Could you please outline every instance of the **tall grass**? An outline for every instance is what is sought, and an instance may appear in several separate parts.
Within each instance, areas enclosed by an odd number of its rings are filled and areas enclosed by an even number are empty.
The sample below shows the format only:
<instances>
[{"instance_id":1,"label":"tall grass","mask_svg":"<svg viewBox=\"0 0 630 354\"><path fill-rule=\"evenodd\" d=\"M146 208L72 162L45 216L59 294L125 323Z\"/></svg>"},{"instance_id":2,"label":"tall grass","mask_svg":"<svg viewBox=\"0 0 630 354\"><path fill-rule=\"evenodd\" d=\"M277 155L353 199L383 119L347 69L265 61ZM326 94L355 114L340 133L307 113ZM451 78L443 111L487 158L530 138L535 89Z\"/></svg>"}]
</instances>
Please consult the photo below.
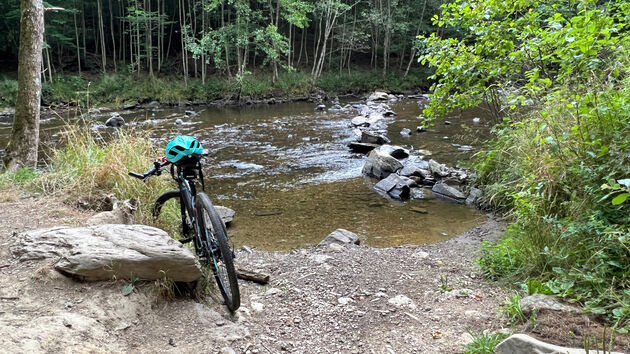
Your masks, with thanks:
<instances>
[{"instance_id":1,"label":"tall grass","mask_svg":"<svg viewBox=\"0 0 630 354\"><path fill-rule=\"evenodd\" d=\"M174 186L168 174L151 178L145 183L129 176L128 171L143 172L152 166L153 159L161 154L145 133L136 134L120 129L111 137L95 136L88 128L68 127L65 131L59 148L52 153L47 171L32 180L30 186L39 189L45 194L58 197L72 203L79 199L96 200L103 196L112 194L120 200L136 198L138 207L134 215L136 222L160 227L172 232L177 229L177 218L171 219L160 225L152 218L152 206L158 195ZM169 208L177 208L173 203ZM177 214L170 210L171 215Z\"/></svg>"}]
</instances>

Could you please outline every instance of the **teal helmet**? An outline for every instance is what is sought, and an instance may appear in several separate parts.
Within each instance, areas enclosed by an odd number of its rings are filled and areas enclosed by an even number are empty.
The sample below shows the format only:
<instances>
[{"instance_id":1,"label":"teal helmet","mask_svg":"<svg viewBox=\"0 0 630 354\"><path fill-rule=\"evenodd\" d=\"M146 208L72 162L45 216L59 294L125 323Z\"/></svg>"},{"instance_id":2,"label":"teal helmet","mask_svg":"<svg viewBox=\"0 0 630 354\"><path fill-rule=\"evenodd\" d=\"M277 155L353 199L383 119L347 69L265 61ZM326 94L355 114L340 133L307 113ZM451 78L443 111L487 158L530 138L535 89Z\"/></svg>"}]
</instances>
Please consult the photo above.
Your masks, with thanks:
<instances>
[{"instance_id":1,"label":"teal helmet","mask_svg":"<svg viewBox=\"0 0 630 354\"><path fill-rule=\"evenodd\" d=\"M203 154L203 148L201 144L193 137L187 136L178 136L168 143L165 150L166 160L171 163L176 163L185 157L194 154Z\"/></svg>"}]
</instances>

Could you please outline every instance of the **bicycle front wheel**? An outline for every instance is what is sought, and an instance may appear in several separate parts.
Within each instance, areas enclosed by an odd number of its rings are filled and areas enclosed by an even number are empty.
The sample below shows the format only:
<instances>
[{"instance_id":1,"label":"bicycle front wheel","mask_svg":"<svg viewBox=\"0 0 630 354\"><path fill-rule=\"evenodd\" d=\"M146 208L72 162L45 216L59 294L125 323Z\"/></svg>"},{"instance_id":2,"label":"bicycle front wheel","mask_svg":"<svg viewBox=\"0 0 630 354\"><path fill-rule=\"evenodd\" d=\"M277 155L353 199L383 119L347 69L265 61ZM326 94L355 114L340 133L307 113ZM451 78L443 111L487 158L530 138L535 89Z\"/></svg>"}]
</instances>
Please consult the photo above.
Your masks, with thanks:
<instances>
[{"instance_id":1,"label":"bicycle front wheel","mask_svg":"<svg viewBox=\"0 0 630 354\"><path fill-rule=\"evenodd\" d=\"M235 270L233 260L233 254L229 246L225 226L219 215L213 206L208 196L204 193L198 193L196 199L197 217L199 224L199 229L202 246L202 255L206 256L207 261L212 267L215 277L217 283L228 308L233 312L240 307L240 294Z\"/></svg>"}]
</instances>

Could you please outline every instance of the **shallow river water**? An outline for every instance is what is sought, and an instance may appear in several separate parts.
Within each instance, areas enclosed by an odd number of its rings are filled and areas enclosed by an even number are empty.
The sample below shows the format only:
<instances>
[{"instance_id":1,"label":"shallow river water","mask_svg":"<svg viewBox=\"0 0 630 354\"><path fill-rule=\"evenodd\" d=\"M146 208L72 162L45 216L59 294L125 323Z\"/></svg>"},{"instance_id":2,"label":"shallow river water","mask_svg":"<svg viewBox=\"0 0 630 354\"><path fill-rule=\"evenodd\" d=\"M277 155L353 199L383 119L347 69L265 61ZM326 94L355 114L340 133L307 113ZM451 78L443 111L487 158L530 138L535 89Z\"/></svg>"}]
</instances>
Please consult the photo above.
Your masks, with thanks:
<instances>
[{"instance_id":1,"label":"shallow river water","mask_svg":"<svg viewBox=\"0 0 630 354\"><path fill-rule=\"evenodd\" d=\"M345 145L354 139L349 122L354 115L328 112L314 112L312 103L294 103L234 108L194 108L201 116L184 119L184 125L176 126L175 119L183 117L185 109L121 112L131 129L148 131L160 146L178 134L194 135L210 151L205 170L207 192L215 204L230 207L237 212L229 231L236 246L245 245L271 250L282 250L315 245L336 228L345 228L358 234L364 244L381 247L405 244L419 244L443 241L483 222L485 216L477 210L465 206L439 200L412 200L404 202L389 202L371 190L375 181L360 176L365 156L351 153ZM473 117L483 117L483 112L473 110L449 118L450 125L440 123L426 132L416 134L415 129L420 123L420 108L415 100L406 100L390 104L397 115L387 130L392 143L430 151L436 161L450 165L468 159L488 133L488 124L473 124ZM62 122L59 118L42 121L42 141L52 141ZM6 143L10 129L10 121L0 118L0 143ZM414 132L408 137L399 134L404 127ZM472 151L461 151L459 144L472 146ZM107 115L96 119L105 122Z\"/></svg>"}]
</instances>

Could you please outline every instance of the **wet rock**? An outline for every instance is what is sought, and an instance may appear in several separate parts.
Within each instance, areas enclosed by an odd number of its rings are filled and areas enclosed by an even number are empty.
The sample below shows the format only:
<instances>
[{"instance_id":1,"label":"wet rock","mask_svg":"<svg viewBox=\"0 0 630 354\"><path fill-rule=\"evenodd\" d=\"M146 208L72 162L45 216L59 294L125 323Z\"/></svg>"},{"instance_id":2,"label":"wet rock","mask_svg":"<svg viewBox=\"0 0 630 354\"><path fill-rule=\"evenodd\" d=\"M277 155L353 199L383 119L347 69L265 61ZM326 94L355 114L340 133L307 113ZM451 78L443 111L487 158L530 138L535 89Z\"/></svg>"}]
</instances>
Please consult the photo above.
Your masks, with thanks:
<instances>
[{"instance_id":1,"label":"wet rock","mask_svg":"<svg viewBox=\"0 0 630 354\"><path fill-rule=\"evenodd\" d=\"M435 199L431 190L432 189L424 188L411 188L410 191L410 199L428 200Z\"/></svg>"},{"instance_id":2,"label":"wet rock","mask_svg":"<svg viewBox=\"0 0 630 354\"><path fill-rule=\"evenodd\" d=\"M407 128L405 128L400 131L401 136L402 135L407 136L411 135L411 130Z\"/></svg>"},{"instance_id":3,"label":"wet rock","mask_svg":"<svg viewBox=\"0 0 630 354\"><path fill-rule=\"evenodd\" d=\"M425 208L415 207L410 208L411 211L421 214L428 214L428 210Z\"/></svg>"},{"instance_id":4,"label":"wet rock","mask_svg":"<svg viewBox=\"0 0 630 354\"><path fill-rule=\"evenodd\" d=\"M192 105L192 102L187 100L182 100L184 101L179 101L178 104L179 107L183 107Z\"/></svg>"},{"instance_id":5,"label":"wet rock","mask_svg":"<svg viewBox=\"0 0 630 354\"><path fill-rule=\"evenodd\" d=\"M395 112L390 110L385 110L387 111L383 112L383 116L386 117L392 117L396 115L396 113Z\"/></svg>"},{"instance_id":6,"label":"wet rock","mask_svg":"<svg viewBox=\"0 0 630 354\"><path fill-rule=\"evenodd\" d=\"M368 143L350 142L348 145L352 152L366 154L378 147L381 145Z\"/></svg>"},{"instance_id":7,"label":"wet rock","mask_svg":"<svg viewBox=\"0 0 630 354\"><path fill-rule=\"evenodd\" d=\"M386 137L382 135L370 132L364 131L363 130L361 137L361 143L378 144L378 145L389 144L390 140Z\"/></svg>"},{"instance_id":8,"label":"wet rock","mask_svg":"<svg viewBox=\"0 0 630 354\"><path fill-rule=\"evenodd\" d=\"M117 113L112 113L109 119L104 124L108 127L119 127L124 126L125 122L124 118Z\"/></svg>"},{"instance_id":9,"label":"wet rock","mask_svg":"<svg viewBox=\"0 0 630 354\"><path fill-rule=\"evenodd\" d=\"M450 121L446 120L443 122L445 125L451 125L452 123Z\"/></svg>"},{"instance_id":10,"label":"wet rock","mask_svg":"<svg viewBox=\"0 0 630 354\"><path fill-rule=\"evenodd\" d=\"M187 116L192 117L198 117L200 116L199 113L196 112L191 110L186 110L185 113Z\"/></svg>"},{"instance_id":11,"label":"wet rock","mask_svg":"<svg viewBox=\"0 0 630 354\"><path fill-rule=\"evenodd\" d=\"M331 244L352 245L352 244L359 245L360 241L359 237L354 233L344 229L337 229L328 235L324 240L319 243L318 247L327 246Z\"/></svg>"},{"instance_id":12,"label":"wet rock","mask_svg":"<svg viewBox=\"0 0 630 354\"><path fill-rule=\"evenodd\" d=\"M480 189L473 187L470 191L468 196L466 200L466 204L470 206L475 205L480 199L483 195L483 193Z\"/></svg>"},{"instance_id":13,"label":"wet rock","mask_svg":"<svg viewBox=\"0 0 630 354\"><path fill-rule=\"evenodd\" d=\"M473 150L472 146L468 145L462 145L458 147L458 150L461 151L469 151Z\"/></svg>"},{"instance_id":14,"label":"wet rock","mask_svg":"<svg viewBox=\"0 0 630 354\"><path fill-rule=\"evenodd\" d=\"M481 119L477 117L474 117L472 121L473 121L474 124L479 124L481 121Z\"/></svg>"},{"instance_id":15,"label":"wet rock","mask_svg":"<svg viewBox=\"0 0 630 354\"><path fill-rule=\"evenodd\" d=\"M386 101L389 99L389 95L387 93L378 91L373 93L368 97L368 101Z\"/></svg>"},{"instance_id":16,"label":"wet rock","mask_svg":"<svg viewBox=\"0 0 630 354\"><path fill-rule=\"evenodd\" d=\"M145 106L148 109L156 109L160 107L160 103L156 101L152 101Z\"/></svg>"},{"instance_id":17,"label":"wet rock","mask_svg":"<svg viewBox=\"0 0 630 354\"><path fill-rule=\"evenodd\" d=\"M393 198L400 200L404 199L408 199L410 194L410 187L417 185L414 181L406 177L400 176L396 174L390 174L388 177L380 181L373 187L376 191Z\"/></svg>"},{"instance_id":18,"label":"wet rock","mask_svg":"<svg viewBox=\"0 0 630 354\"><path fill-rule=\"evenodd\" d=\"M461 191L454 187L448 185L444 183L437 183L433 186L432 191L436 197L446 197L446 199L455 201L459 203L463 203L466 197Z\"/></svg>"},{"instance_id":19,"label":"wet rock","mask_svg":"<svg viewBox=\"0 0 630 354\"><path fill-rule=\"evenodd\" d=\"M423 177L422 168L414 164L408 164L403 167L403 169L398 173L402 176L408 177L413 176Z\"/></svg>"},{"instance_id":20,"label":"wet rock","mask_svg":"<svg viewBox=\"0 0 630 354\"><path fill-rule=\"evenodd\" d=\"M577 313L580 311L576 308L568 305L563 304L559 301L557 297L550 295L538 294L534 294L520 299L519 303L523 312L528 317L534 310L538 311L543 310L548 310L564 312Z\"/></svg>"},{"instance_id":21,"label":"wet rock","mask_svg":"<svg viewBox=\"0 0 630 354\"><path fill-rule=\"evenodd\" d=\"M425 132L426 130L427 129L422 126L417 126L416 131L420 133L421 132Z\"/></svg>"},{"instance_id":22,"label":"wet rock","mask_svg":"<svg viewBox=\"0 0 630 354\"><path fill-rule=\"evenodd\" d=\"M178 118L177 120L176 118L175 124L178 125L182 125L184 124L183 120Z\"/></svg>"},{"instance_id":23,"label":"wet rock","mask_svg":"<svg viewBox=\"0 0 630 354\"><path fill-rule=\"evenodd\" d=\"M137 107L137 103L125 103L122 108L125 110L129 110L134 109Z\"/></svg>"},{"instance_id":24,"label":"wet rock","mask_svg":"<svg viewBox=\"0 0 630 354\"><path fill-rule=\"evenodd\" d=\"M380 150L380 146L378 149L372 150L369 154L362 171L363 174L381 179L385 178L401 169L403 166L400 162L385 151Z\"/></svg>"},{"instance_id":25,"label":"wet rock","mask_svg":"<svg viewBox=\"0 0 630 354\"><path fill-rule=\"evenodd\" d=\"M338 112L343 110L343 106L342 108L339 104L337 104L333 105L331 108L327 109L332 112Z\"/></svg>"},{"instance_id":26,"label":"wet rock","mask_svg":"<svg viewBox=\"0 0 630 354\"><path fill-rule=\"evenodd\" d=\"M429 161L429 168L430 170L435 176L444 177L448 176L449 174L448 168L443 164L439 164L439 163L432 159L430 160Z\"/></svg>"},{"instance_id":27,"label":"wet rock","mask_svg":"<svg viewBox=\"0 0 630 354\"><path fill-rule=\"evenodd\" d=\"M399 146L388 145L386 144L379 147L378 150L383 153L391 156L397 159L402 159L407 158L409 155L409 151Z\"/></svg>"},{"instance_id":28,"label":"wet rock","mask_svg":"<svg viewBox=\"0 0 630 354\"><path fill-rule=\"evenodd\" d=\"M320 104L316 106L314 110L317 111L324 111L326 109L326 105L322 104Z\"/></svg>"},{"instance_id":29,"label":"wet rock","mask_svg":"<svg viewBox=\"0 0 630 354\"><path fill-rule=\"evenodd\" d=\"M22 261L50 259L58 260L54 268L64 273L73 275L81 279L90 281L118 279L128 279L135 275L144 280L153 280L162 279L165 271L169 279L176 281L192 282L200 278L202 274L199 263L190 250L171 238L165 231L144 225L128 225L109 224L96 226L75 228L59 227L29 231L19 236L15 246L10 250Z\"/></svg>"},{"instance_id":30,"label":"wet rock","mask_svg":"<svg viewBox=\"0 0 630 354\"><path fill-rule=\"evenodd\" d=\"M520 354L543 353L584 354L587 352L583 349L563 347L543 342L527 335L523 334L514 334L509 337L497 345L495 349L495 353L500 354ZM621 354L618 352L614 352L610 354Z\"/></svg>"},{"instance_id":31,"label":"wet rock","mask_svg":"<svg viewBox=\"0 0 630 354\"><path fill-rule=\"evenodd\" d=\"M215 209L224 223L225 224L227 225L231 223L235 215L235 211L227 207L222 206L218 206L214 205Z\"/></svg>"}]
</instances>

